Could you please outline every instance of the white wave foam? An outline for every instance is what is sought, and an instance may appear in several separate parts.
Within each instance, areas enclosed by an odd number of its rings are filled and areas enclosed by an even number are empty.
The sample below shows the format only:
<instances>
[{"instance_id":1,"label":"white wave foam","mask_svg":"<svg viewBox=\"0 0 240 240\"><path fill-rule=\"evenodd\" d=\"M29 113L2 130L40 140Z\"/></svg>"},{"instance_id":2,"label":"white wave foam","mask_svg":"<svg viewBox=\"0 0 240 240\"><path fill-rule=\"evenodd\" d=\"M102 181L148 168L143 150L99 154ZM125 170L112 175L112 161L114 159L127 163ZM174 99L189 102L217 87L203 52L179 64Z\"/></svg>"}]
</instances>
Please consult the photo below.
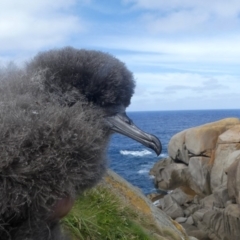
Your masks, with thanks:
<instances>
[{"instance_id":1,"label":"white wave foam","mask_svg":"<svg viewBox=\"0 0 240 240\"><path fill-rule=\"evenodd\" d=\"M163 153L162 154L161 153L159 157L164 158L168 157L168 155Z\"/></svg>"},{"instance_id":2,"label":"white wave foam","mask_svg":"<svg viewBox=\"0 0 240 240\"><path fill-rule=\"evenodd\" d=\"M142 157L147 155L151 155L153 153L147 150L137 151L120 150L120 153L123 155L130 155L138 157Z\"/></svg>"},{"instance_id":3,"label":"white wave foam","mask_svg":"<svg viewBox=\"0 0 240 240\"><path fill-rule=\"evenodd\" d=\"M137 172L140 174L146 174L147 173L148 174L149 173L149 169L142 169Z\"/></svg>"}]
</instances>

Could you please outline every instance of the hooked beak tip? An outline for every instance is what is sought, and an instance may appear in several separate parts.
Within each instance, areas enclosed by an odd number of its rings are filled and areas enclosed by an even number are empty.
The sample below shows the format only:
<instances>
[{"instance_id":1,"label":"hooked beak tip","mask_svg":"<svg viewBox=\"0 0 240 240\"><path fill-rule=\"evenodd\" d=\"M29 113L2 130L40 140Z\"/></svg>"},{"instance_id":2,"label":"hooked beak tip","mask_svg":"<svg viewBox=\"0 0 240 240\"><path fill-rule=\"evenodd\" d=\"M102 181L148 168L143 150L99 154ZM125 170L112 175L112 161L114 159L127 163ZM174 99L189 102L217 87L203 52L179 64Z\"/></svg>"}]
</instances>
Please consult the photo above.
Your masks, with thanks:
<instances>
[{"instance_id":1,"label":"hooked beak tip","mask_svg":"<svg viewBox=\"0 0 240 240\"><path fill-rule=\"evenodd\" d=\"M160 140L155 136L151 134L144 132L140 129L133 123L131 119L129 119L125 112L124 113L120 113L113 115L115 116L108 117L106 118L106 122L108 126L112 131L120 133L135 140L140 143L141 143L145 146L150 148L155 151L158 156L159 156L162 150L162 146Z\"/></svg>"},{"instance_id":2,"label":"hooked beak tip","mask_svg":"<svg viewBox=\"0 0 240 240\"><path fill-rule=\"evenodd\" d=\"M152 148L154 150L158 157L161 153L162 151L162 145L160 141L156 136L152 135L152 145L149 147Z\"/></svg>"}]
</instances>

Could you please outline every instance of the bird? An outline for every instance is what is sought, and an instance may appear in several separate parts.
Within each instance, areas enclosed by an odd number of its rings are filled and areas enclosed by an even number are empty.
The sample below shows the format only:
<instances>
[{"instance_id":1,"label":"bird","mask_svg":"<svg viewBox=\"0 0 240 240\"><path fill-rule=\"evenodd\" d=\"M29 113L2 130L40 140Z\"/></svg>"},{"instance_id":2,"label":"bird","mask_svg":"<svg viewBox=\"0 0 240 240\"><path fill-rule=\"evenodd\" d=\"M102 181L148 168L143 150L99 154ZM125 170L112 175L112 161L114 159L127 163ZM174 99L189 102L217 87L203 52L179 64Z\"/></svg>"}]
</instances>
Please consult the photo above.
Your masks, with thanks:
<instances>
[{"instance_id":1,"label":"bird","mask_svg":"<svg viewBox=\"0 0 240 240\"><path fill-rule=\"evenodd\" d=\"M87 189L96 185L103 177L107 168L107 149L112 134L116 132L131 138L152 149L159 155L162 148L160 140L155 136L139 129L127 115L125 110L130 104L131 98L134 93L135 83L133 75L119 59L105 52L67 47L57 49L47 50L38 53L21 68L11 67L0 71L0 210L0 235L2 240L64 240L70 238L61 229L59 220L69 212L76 198Z\"/></svg>"}]
</instances>

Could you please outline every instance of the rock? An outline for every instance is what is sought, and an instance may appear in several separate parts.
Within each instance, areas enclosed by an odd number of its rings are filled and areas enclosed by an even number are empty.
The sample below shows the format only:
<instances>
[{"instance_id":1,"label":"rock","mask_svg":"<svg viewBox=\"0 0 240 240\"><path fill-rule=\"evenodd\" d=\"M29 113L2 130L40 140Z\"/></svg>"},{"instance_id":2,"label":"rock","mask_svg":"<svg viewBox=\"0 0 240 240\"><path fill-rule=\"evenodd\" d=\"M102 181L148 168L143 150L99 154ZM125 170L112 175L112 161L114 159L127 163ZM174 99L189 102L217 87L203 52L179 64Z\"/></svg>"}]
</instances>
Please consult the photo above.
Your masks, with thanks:
<instances>
[{"instance_id":1,"label":"rock","mask_svg":"<svg viewBox=\"0 0 240 240\"><path fill-rule=\"evenodd\" d=\"M223 235L224 237L224 222L222 216L223 215L222 211L218 209L213 209L215 210L210 210L205 213L203 217L202 221L199 225L198 223L198 228L199 228L204 231L208 232L209 237L212 239L217 240L222 238Z\"/></svg>"},{"instance_id":2,"label":"rock","mask_svg":"<svg viewBox=\"0 0 240 240\"><path fill-rule=\"evenodd\" d=\"M161 163L161 160L156 164L154 166L151 170L151 174L156 174L154 179L155 183L155 186L161 190L170 190L178 188L180 186L182 187L180 187L185 194L189 198L187 202L192 200L195 195L196 197L196 192L189 187L188 179L189 180L190 179L188 171L188 166L184 164L180 163L173 163L168 159L164 159L163 163ZM157 171L156 167L160 168Z\"/></svg>"},{"instance_id":3,"label":"rock","mask_svg":"<svg viewBox=\"0 0 240 240\"><path fill-rule=\"evenodd\" d=\"M168 165L174 162L173 161L171 158L164 158L162 159L161 159L155 163L153 167L150 169L149 174L153 176L157 176L159 172L159 170L160 172L162 168L163 169Z\"/></svg>"},{"instance_id":4,"label":"rock","mask_svg":"<svg viewBox=\"0 0 240 240\"><path fill-rule=\"evenodd\" d=\"M186 224L193 225L194 224L193 217L191 216L189 216L186 221Z\"/></svg>"},{"instance_id":5,"label":"rock","mask_svg":"<svg viewBox=\"0 0 240 240\"><path fill-rule=\"evenodd\" d=\"M227 168L226 172L228 177L227 180L227 188L229 197L233 202L237 202L240 208L240 194L239 196L240 190L240 150L233 152L231 156L236 160Z\"/></svg>"},{"instance_id":6,"label":"rock","mask_svg":"<svg viewBox=\"0 0 240 240\"><path fill-rule=\"evenodd\" d=\"M197 195L195 195L193 201L193 203L198 204L200 203L201 198Z\"/></svg>"},{"instance_id":7,"label":"rock","mask_svg":"<svg viewBox=\"0 0 240 240\"><path fill-rule=\"evenodd\" d=\"M184 226L188 234L199 239L224 240L240 240L240 139L240 120L236 118L228 118L219 121L188 129L181 132L173 136L170 141L168 147L169 158L162 163L156 164L156 168L152 171L155 175L155 182L158 187L170 190L174 189L173 191L159 200L159 205L165 212Z\"/></svg>"},{"instance_id":8,"label":"rock","mask_svg":"<svg viewBox=\"0 0 240 240\"><path fill-rule=\"evenodd\" d=\"M184 229L178 226L178 224L173 221L168 215L153 205L151 201L146 197L144 195L139 189L133 186L128 182L122 178L117 174L110 170L108 170L107 174L102 183L103 184L108 187L126 204L130 205L134 209L140 213L141 213L144 218L152 223L159 229L159 233L155 233L161 235L162 237L161 233L165 231L166 232L175 236L177 236L181 239L188 239L186 233Z\"/></svg>"},{"instance_id":9,"label":"rock","mask_svg":"<svg viewBox=\"0 0 240 240\"><path fill-rule=\"evenodd\" d=\"M183 226L189 236L190 234L188 233L192 233L190 232L194 231L198 230L196 226L190 225L186 223L182 223L181 225Z\"/></svg>"},{"instance_id":10,"label":"rock","mask_svg":"<svg viewBox=\"0 0 240 240\"><path fill-rule=\"evenodd\" d=\"M147 198L150 199L153 203L162 198L167 194L152 193L150 194L149 195L148 193Z\"/></svg>"},{"instance_id":11,"label":"rock","mask_svg":"<svg viewBox=\"0 0 240 240\"><path fill-rule=\"evenodd\" d=\"M179 133L178 133L171 138L169 143L168 146L168 154L172 159L180 161L187 163L188 163L189 158L188 155L188 151L186 148L185 143L185 139L186 131L188 130L186 130Z\"/></svg>"},{"instance_id":12,"label":"rock","mask_svg":"<svg viewBox=\"0 0 240 240\"><path fill-rule=\"evenodd\" d=\"M211 167L209 163L210 158L206 157L194 157L190 158L188 167L189 177L189 182L188 180L189 185L194 191L200 195L206 195L204 196L211 194L210 181L210 175Z\"/></svg>"},{"instance_id":13,"label":"rock","mask_svg":"<svg viewBox=\"0 0 240 240\"><path fill-rule=\"evenodd\" d=\"M211 210L209 209L203 214L202 218L199 218L197 222L197 227L201 230L207 232L210 239L216 240L220 239L229 240L239 240L240 238L240 230L239 226L240 222L240 210L237 204L231 204L226 207L226 209L216 209L216 208Z\"/></svg>"},{"instance_id":14,"label":"rock","mask_svg":"<svg viewBox=\"0 0 240 240\"><path fill-rule=\"evenodd\" d=\"M167 195L163 198L164 200L164 207L163 209L165 213L173 219L175 219L179 217L183 217L184 215L183 209L180 206L175 200L175 199L172 198L171 195Z\"/></svg>"},{"instance_id":15,"label":"rock","mask_svg":"<svg viewBox=\"0 0 240 240\"><path fill-rule=\"evenodd\" d=\"M164 206L164 199L162 198L158 200L154 202L153 201L153 205L154 205L160 209L163 210Z\"/></svg>"},{"instance_id":16,"label":"rock","mask_svg":"<svg viewBox=\"0 0 240 240\"><path fill-rule=\"evenodd\" d=\"M240 124L235 125L237 126L233 126L228 129L230 130L228 130L223 134L219 136L218 142L219 144L234 143L239 143L240 141Z\"/></svg>"},{"instance_id":17,"label":"rock","mask_svg":"<svg viewBox=\"0 0 240 240\"><path fill-rule=\"evenodd\" d=\"M200 230L207 232L210 239L216 240L220 239L229 240L239 240L240 238L240 230L239 226L240 222L240 210L237 204L230 204L224 209L215 208L213 209L205 208L205 211L201 210L194 213L193 217L196 225Z\"/></svg>"},{"instance_id":18,"label":"rock","mask_svg":"<svg viewBox=\"0 0 240 240\"><path fill-rule=\"evenodd\" d=\"M186 131L185 140L186 147L191 154L195 156L202 156L202 155L210 157L211 155L211 150L215 148L218 137L221 134L230 128L230 127L240 123L240 120L237 118L227 118L222 120L214 122L199 126L199 127L192 128Z\"/></svg>"},{"instance_id":19,"label":"rock","mask_svg":"<svg viewBox=\"0 0 240 240\"><path fill-rule=\"evenodd\" d=\"M229 204L224 211L223 217L224 225L224 233L225 239L234 240L239 240L240 238L240 210L237 204Z\"/></svg>"},{"instance_id":20,"label":"rock","mask_svg":"<svg viewBox=\"0 0 240 240\"><path fill-rule=\"evenodd\" d=\"M227 118L222 120L210 123L196 127L185 130L173 136L170 140L168 146L168 153L171 158L176 161L180 161L188 164L191 157L197 156L212 157L212 152L215 148L218 136L227 130L231 127L240 123L240 120L237 118Z\"/></svg>"},{"instance_id":21,"label":"rock","mask_svg":"<svg viewBox=\"0 0 240 240\"><path fill-rule=\"evenodd\" d=\"M193 216L194 223L198 229L206 234L202 236L201 235L197 238L201 239L205 239L207 236L208 238L207 239L217 240L222 239L229 240L232 238L222 238L224 235L224 224L223 220L222 215L223 210L216 209L202 208L194 213ZM188 232L189 235L197 237L198 236L196 235Z\"/></svg>"},{"instance_id":22,"label":"rock","mask_svg":"<svg viewBox=\"0 0 240 240\"><path fill-rule=\"evenodd\" d=\"M186 182L186 179L184 179L185 174L183 174L183 170L188 167L184 164L178 163L172 163L170 164L165 166L164 169L162 166L161 168L155 176L155 186L159 188L159 189L168 190L174 189L181 185L182 183L183 185L185 180Z\"/></svg>"},{"instance_id":23,"label":"rock","mask_svg":"<svg viewBox=\"0 0 240 240\"><path fill-rule=\"evenodd\" d=\"M221 144L218 144L217 147L215 154L215 158L213 166L211 171L210 178L211 187L212 191L213 191L220 186L223 185L227 186L227 176L226 172L228 167L235 161L238 156L240 156L240 151L235 151L239 149L239 143L223 143L221 139ZM224 135L227 133L223 133L221 137L224 139ZM240 134L239 136L239 142L240 140Z\"/></svg>"},{"instance_id":24,"label":"rock","mask_svg":"<svg viewBox=\"0 0 240 240\"><path fill-rule=\"evenodd\" d=\"M182 185L184 186L180 186L179 189L181 189L184 193L190 197L189 201L185 203L190 203L190 200L192 203L196 197L197 196L195 191L194 191L187 185Z\"/></svg>"},{"instance_id":25,"label":"rock","mask_svg":"<svg viewBox=\"0 0 240 240\"><path fill-rule=\"evenodd\" d=\"M185 203L192 202L192 201L194 197L194 196L186 194L186 193L181 190L183 189L178 188L174 190L169 194L179 205L184 205Z\"/></svg>"},{"instance_id":26,"label":"rock","mask_svg":"<svg viewBox=\"0 0 240 240\"><path fill-rule=\"evenodd\" d=\"M185 217L179 217L174 220L179 223L183 223L187 221L187 218Z\"/></svg>"},{"instance_id":27,"label":"rock","mask_svg":"<svg viewBox=\"0 0 240 240\"><path fill-rule=\"evenodd\" d=\"M157 233L153 233L152 235L154 239L159 240L165 240L165 238L164 238L158 234Z\"/></svg>"},{"instance_id":28,"label":"rock","mask_svg":"<svg viewBox=\"0 0 240 240\"><path fill-rule=\"evenodd\" d=\"M188 217L192 214L198 210L199 210L200 206L199 204L191 204L189 207L184 210L184 214L187 218Z\"/></svg>"},{"instance_id":29,"label":"rock","mask_svg":"<svg viewBox=\"0 0 240 240\"><path fill-rule=\"evenodd\" d=\"M230 205L235 203L237 202L233 202L230 200L225 203L225 208L228 208L226 207Z\"/></svg>"},{"instance_id":30,"label":"rock","mask_svg":"<svg viewBox=\"0 0 240 240\"><path fill-rule=\"evenodd\" d=\"M193 222L194 220L194 225L198 226L198 225L202 220L205 213L209 211L209 209L207 208L202 208L200 209L199 209L192 214Z\"/></svg>"},{"instance_id":31,"label":"rock","mask_svg":"<svg viewBox=\"0 0 240 240\"><path fill-rule=\"evenodd\" d=\"M165 189L173 189L182 185L188 186L194 191L201 196L205 196L212 193L214 189L226 183L227 178L224 170L232 163L228 156L234 151L240 148L239 140L240 136L238 132L240 128L240 120L236 118L228 118L219 121L188 129L173 136L169 142L168 149L169 156L176 161L181 161L188 165L188 169L185 165L176 165L173 163L161 169L156 180L156 186Z\"/></svg>"},{"instance_id":32,"label":"rock","mask_svg":"<svg viewBox=\"0 0 240 240\"><path fill-rule=\"evenodd\" d=\"M180 224L184 227L187 233L191 237L188 238L190 239L188 240L193 239L191 238L192 236L194 240L195 239L200 240L211 240L208 237L208 236L207 232L202 231L196 228L198 227L184 223Z\"/></svg>"},{"instance_id":33,"label":"rock","mask_svg":"<svg viewBox=\"0 0 240 240\"><path fill-rule=\"evenodd\" d=\"M201 208L207 208L212 209L214 205L215 199L214 195L212 194L208 196L207 196L204 198L200 200L200 204Z\"/></svg>"},{"instance_id":34,"label":"rock","mask_svg":"<svg viewBox=\"0 0 240 240\"><path fill-rule=\"evenodd\" d=\"M198 239L192 236L189 236L189 240L198 240Z\"/></svg>"},{"instance_id":35,"label":"rock","mask_svg":"<svg viewBox=\"0 0 240 240\"><path fill-rule=\"evenodd\" d=\"M226 203L226 202L230 200L227 187L225 186L221 186L217 188L216 188L213 193L214 199L214 203L213 203L215 207L222 208L224 208Z\"/></svg>"},{"instance_id":36,"label":"rock","mask_svg":"<svg viewBox=\"0 0 240 240\"><path fill-rule=\"evenodd\" d=\"M195 231L191 231L188 233L196 239L201 240L210 240L209 236L208 238L208 233L204 231L198 230L193 230Z\"/></svg>"}]
</instances>

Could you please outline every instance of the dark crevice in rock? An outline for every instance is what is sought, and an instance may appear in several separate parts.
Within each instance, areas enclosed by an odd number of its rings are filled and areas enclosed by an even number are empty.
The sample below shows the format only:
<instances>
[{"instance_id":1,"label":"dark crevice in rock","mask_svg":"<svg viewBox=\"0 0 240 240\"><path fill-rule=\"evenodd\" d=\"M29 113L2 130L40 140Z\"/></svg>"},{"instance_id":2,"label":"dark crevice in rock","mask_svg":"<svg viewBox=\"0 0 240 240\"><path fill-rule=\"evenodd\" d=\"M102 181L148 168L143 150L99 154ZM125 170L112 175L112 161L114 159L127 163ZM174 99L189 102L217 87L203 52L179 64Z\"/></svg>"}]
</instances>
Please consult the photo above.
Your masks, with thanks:
<instances>
[{"instance_id":1,"label":"dark crevice in rock","mask_svg":"<svg viewBox=\"0 0 240 240\"><path fill-rule=\"evenodd\" d=\"M205 151L200 153L201 154L195 154L189 151L188 152L189 159L192 157L208 157L209 159L209 155L207 155Z\"/></svg>"},{"instance_id":2,"label":"dark crevice in rock","mask_svg":"<svg viewBox=\"0 0 240 240\"><path fill-rule=\"evenodd\" d=\"M180 163L185 165L188 166L188 164L187 163L182 161L183 160L177 159L173 159L174 163Z\"/></svg>"}]
</instances>

